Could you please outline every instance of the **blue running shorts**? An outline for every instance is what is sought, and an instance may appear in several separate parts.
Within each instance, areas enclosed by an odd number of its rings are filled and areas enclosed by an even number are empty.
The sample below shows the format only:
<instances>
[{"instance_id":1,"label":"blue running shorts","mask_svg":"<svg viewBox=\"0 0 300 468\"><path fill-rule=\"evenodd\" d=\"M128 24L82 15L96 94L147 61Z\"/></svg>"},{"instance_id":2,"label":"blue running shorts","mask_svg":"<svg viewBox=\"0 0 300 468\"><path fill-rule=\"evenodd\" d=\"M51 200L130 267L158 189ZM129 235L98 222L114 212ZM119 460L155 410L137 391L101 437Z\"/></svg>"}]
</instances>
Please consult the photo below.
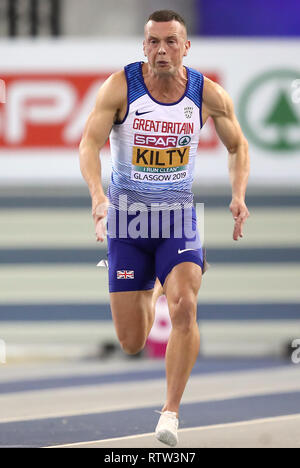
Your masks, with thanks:
<instances>
[{"instance_id":1,"label":"blue running shorts","mask_svg":"<svg viewBox=\"0 0 300 468\"><path fill-rule=\"evenodd\" d=\"M108 227L107 231L109 278L109 292L115 292L149 290L153 288L157 276L163 286L167 276L176 265L185 262L193 262L200 266L204 272L203 268L205 257L197 228L196 213L194 207L167 212L141 212L137 215L119 211L110 208L108 214Z\"/></svg>"}]
</instances>

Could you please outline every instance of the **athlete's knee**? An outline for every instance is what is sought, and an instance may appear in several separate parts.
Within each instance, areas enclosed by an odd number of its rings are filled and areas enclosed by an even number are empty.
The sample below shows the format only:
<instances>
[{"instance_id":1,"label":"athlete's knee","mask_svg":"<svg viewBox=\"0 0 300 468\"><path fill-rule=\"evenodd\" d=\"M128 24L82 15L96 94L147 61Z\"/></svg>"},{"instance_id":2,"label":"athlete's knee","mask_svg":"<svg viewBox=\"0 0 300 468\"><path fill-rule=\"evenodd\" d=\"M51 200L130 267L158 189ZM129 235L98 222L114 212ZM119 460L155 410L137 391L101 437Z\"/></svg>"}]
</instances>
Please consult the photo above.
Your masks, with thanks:
<instances>
[{"instance_id":1,"label":"athlete's knee","mask_svg":"<svg viewBox=\"0 0 300 468\"><path fill-rule=\"evenodd\" d=\"M144 348L144 343L141 345L137 343L124 342L120 342L122 349L126 354L131 355L135 355L142 351Z\"/></svg>"},{"instance_id":2,"label":"athlete's knee","mask_svg":"<svg viewBox=\"0 0 300 468\"><path fill-rule=\"evenodd\" d=\"M133 355L137 354L142 351L145 345L145 341L146 341L144 337L141 337L137 338L128 336L119 339L120 344L122 349L125 353L129 355Z\"/></svg>"},{"instance_id":3,"label":"athlete's knee","mask_svg":"<svg viewBox=\"0 0 300 468\"><path fill-rule=\"evenodd\" d=\"M196 297L192 294L180 294L175 297L170 306L170 316L173 328L179 329L185 333L189 332L194 326L197 318L197 301Z\"/></svg>"}]
</instances>

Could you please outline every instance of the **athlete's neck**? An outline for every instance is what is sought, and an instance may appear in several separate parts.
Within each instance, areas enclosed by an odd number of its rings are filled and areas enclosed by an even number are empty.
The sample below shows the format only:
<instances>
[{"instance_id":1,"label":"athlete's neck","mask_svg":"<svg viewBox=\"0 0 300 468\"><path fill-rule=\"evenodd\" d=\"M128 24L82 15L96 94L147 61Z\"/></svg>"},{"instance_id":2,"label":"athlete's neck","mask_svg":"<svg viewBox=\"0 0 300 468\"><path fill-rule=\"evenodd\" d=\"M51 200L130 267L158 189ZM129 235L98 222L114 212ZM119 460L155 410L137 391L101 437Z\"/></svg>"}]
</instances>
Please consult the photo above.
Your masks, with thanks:
<instances>
[{"instance_id":1,"label":"athlete's neck","mask_svg":"<svg viewBox=\"0 0 300 468\"><path fill-rule=\"evenodd\" d=\"M148 63L144 63L142 69L145 84L150 94L157 100L163 102L176 102L182 97L185 92L188 80L187 76L187 72L184 66L181 66L174 74L170 73L158 73L151 69Z\"/></svg>"}]
</instances>

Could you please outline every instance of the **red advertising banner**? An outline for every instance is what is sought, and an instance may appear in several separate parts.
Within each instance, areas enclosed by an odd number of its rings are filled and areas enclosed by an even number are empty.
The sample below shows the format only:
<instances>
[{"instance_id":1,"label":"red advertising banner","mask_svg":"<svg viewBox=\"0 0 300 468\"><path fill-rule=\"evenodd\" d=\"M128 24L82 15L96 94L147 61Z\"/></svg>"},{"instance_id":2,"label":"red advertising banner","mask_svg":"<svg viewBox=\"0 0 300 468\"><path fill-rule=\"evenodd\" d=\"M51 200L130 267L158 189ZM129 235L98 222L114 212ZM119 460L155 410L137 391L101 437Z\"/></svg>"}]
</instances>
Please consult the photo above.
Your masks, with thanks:
<instances>
[{"instance_id":1,"label":"red advertising banner","mask_svg":"<svg viewBox=\"0 0 300 468\"><path fill-rule=\"evenodd\" d=\"M10 150L35 148L48 149L75 149L79 144L86 120L94 105L98 89L110 73L86 74L77 73L63 74L56 73L38 74L13 74L1 75L2 90L5 88L5 102L0 103L0 149ZM219 145L212 121L208 121L205 127L205 136L199 144L199 148L212 149ZM205 75L216 81L219 81L217 75Z\"/></svg>"}]
</instances>

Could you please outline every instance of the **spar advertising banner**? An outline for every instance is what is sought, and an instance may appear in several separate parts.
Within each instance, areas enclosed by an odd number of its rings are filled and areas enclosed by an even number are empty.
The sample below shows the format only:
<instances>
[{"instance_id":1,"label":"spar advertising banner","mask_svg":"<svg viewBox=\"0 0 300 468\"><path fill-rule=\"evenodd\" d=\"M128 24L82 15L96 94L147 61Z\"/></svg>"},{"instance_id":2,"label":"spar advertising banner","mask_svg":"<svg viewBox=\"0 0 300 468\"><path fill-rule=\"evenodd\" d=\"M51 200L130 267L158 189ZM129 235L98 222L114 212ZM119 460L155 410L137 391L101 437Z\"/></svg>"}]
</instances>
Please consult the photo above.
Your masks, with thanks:
<instances>
[{"instance_id":1,"label":"spar advertising banner","mask_svg":"<svg viewBox=\"0 0 300 468\"><path fill-rule=\"evenodd\" d=\"M32 41L28 40L0 41L0 179L2 183L42 183L46 181L53 183L82 183L78 161L78 147L86 119L94 104L98 89L108 76L128 63L144 59L142 49L142 37L123 40L44 40ZM232 97L238 119L249 143L251 159L251 184L294 184L300 182L300 68L298 64L300 53L300 41L218 40L201 40L191 38L192 46L184 64L201 71L206 76L222 85ZM195 184L207 183L228 184L227 151L217 136L211 119L209 119L201 132L195 178ZM101 153L104 179L108 180L110 173L109 144Z\"/></svg>"}]
</instances>

